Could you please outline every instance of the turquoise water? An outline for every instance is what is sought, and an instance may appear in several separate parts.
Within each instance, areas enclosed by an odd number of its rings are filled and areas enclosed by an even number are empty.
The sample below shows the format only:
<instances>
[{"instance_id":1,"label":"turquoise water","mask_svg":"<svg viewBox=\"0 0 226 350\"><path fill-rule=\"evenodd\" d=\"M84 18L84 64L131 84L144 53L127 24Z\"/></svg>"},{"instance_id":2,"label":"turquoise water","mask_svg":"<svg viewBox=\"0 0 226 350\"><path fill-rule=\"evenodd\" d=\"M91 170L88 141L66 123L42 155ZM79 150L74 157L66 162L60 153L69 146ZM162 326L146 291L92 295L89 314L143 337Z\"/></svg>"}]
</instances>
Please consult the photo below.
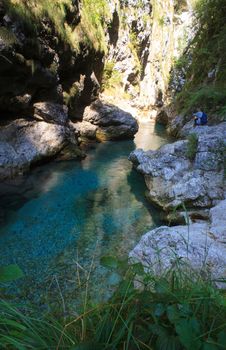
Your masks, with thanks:
<instances>
[{"instance_id":1,"label":"turquoise water","mask_svg":"<svg viewBox=\"0 0 226 350\"><path fill-rule=\"evenodd\" d=\"M16 263L23 269L25 276L22 280L8 286L8 292L14 296L21 298L26 297L33 301L42 302L55 294L63 296L68 300L75 298L79 283L78 272L81 279L88 274L91 268L91 289L97 292L99 296L118 281L118 276L108 272L98 264L102 255L112 255L124 258L144 233L160 224L158 213L146 200L144 194L146 189L142 176L133 170L131 164L127 159L130 152L136 148L155 149L166 142L164 130L160 128L154 128L153 124L142 125L134 141L110 142L96 145L93 149L88 151L88 156L81 162L74 161L66 162L53 162L34 169L29 175L10 184L5 184L0 187L1 194L0 265Z\"/></svg>"}]
</instances>

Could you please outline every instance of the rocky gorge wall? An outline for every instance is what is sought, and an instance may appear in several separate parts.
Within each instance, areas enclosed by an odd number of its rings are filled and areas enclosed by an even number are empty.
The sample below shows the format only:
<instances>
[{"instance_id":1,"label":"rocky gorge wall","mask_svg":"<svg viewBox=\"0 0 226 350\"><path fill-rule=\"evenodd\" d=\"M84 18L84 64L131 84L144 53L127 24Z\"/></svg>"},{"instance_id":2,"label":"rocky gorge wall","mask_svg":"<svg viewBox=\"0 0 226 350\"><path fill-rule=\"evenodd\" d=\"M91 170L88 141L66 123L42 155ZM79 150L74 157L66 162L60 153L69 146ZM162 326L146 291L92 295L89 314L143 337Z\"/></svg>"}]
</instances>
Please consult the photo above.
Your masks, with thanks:
<instances>
[{"instance_id":1,"label":"rocky gorge wall","mask_svg":"<svg viewBox=\"0 0 226 350\"><path fill-rule=\"evenodd\" d=\"M139 127L132 116L108 104L96 101L99 97L100 89L104 90L113 77L113 87L126 93L138 107L160 108L166 97L167 83L175 52L179 53L185 44L186 40L178 47L178 42L184 38L190 22L186 20L181 24L182 18L190 18L190 7L186 0L179 8L176 1L138 1L99 0L94 3L89 0L59 0L54 3L30 1L5 0L0 2L0 112L1 172L6 177L15 175L29 168L32 163L60 155L63 159L82 155L78 145L85 139L101 141L132 137ZM51 150L52 140L60 133L61 142ZM110 72L106 79L105 74L110 65ZM51 124L43 128L40 122ZM28 152L29 147L33 148L33 152ZM49 148L44 145L49 142ZM8 127L10 121L14 122Z\"/></svg>"},{"instance_id":2,"label":"rocky gorge wall","mask_svg":"<svg viewBox=\"0 0 226 350\"><path fill-rule=\"evenodd\" d=\"M96 50L84 42L81 37L79 43L77 37L71 39L72 30L77 33L81 24L80 2L76 1L71 2L70 6L65 6L61 13L60 7L50 8L49 10L56 11L56 19L60 21L67 20L64 24L58 23L54 26L51 17L44 13L42 18L36 18L31 6L29 7L26 2L2 1L0 8L0 72L1 76L0 85L0 102L1 120L6 119L7 115L14 117L32 115L33 103L43 101L68 104L71 119L78 113L78 109L90 104L98 95L100 78L103 65L102 59L104 54L102 50ZM66 31L67 27L71 29L70 36ZM66 32L59 33L61 27ZM43 6L43 12L48 9ZM74 40L76 44L70 42L69 40Z\"/></svg>"},{"instance_id":3,"label":"rocky gorge wall","mask_svg":"<svg viewBox=\"0 0 226 350\"><path fill-rule=\"evenodd\" d=\"M120 82L123 90L132 98L132 103L142 108L147 109L155 116L160 107L167 101L168 90L171 70L175 62L181 55L191 39L193 34L191 29L193 12L191 4L189 0L179 2L170 0L160 1L152 0L154 1L143 0L139 2L132 0L118 2L114 7L113 18L113 28L110 34L110 49L106 59L107 64L111 65L112 73L112 85L116 84Z\"/></svg>"},{"instance_id":4,"label":"rocky gorge wall","mask_svg":"<svg viewBox=\"0 0 226 350\"><path fill-rule=\"evenodd\" d=\"M108 105L104 106L100 101L94 102L98 99L104 63L104 57L107 47L104 29L111 19L111 14L106 1L98 0L94 5L92 1L86 0L79 1L59 0L54 3L42 1L30 1L4 0L0 4L0 126L0 178L5 179L27 171L35 163L57 157L64 159L79 158L83 156L79 145L85 138L102 141L110 139L127 138L133 137L138 128L137 123L131 115L113 106Z\"/></svg>"},{"instance_id":5,"label":"rocky gorge wall","mask_svg":"<svg viewBox=\"0 0 226 350\"><path fill-rule=\"evenodd\" d=\"M190 39L192 10L189 0L179 2L171 0L163 1L156 1L142 0L138 2L133 0L123 1L116 0L106 1L98 0L94 7L89 0L74 1L62 0L63 10L59 10L56 3L55 7L44 8L43 17L38 18L36 13L27 5L26 1L6 0L0 3L0 61L1 65L0 102L1 120L6 119L8 115L21 116L31 115L33 111L33 103L43 101L53 102L67 105L70 119L81 119L84 108L98 97L103 75L104 64L108 74L104 83L108 84L112 77L112 84L118 88L117 83L139 106L148 107L161 107L166 99L170 71L174 61L183 51ZM55 19L49 15L50 10L55 11Z\"/></svg>"}]
</instances>

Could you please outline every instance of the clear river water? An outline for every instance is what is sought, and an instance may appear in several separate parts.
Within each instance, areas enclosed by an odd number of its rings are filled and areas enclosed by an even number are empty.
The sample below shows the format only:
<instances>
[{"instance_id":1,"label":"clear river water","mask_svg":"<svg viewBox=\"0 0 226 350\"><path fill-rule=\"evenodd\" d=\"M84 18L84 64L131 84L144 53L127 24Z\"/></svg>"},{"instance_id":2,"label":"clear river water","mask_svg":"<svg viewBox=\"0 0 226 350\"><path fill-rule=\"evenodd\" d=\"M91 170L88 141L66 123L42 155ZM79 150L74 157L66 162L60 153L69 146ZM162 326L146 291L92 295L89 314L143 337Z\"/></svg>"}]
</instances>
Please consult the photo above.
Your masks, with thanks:
<instances>
[{"instance_id":1,"label":"clear river water","mask_svg":"<svg viewBox=\"0 0 226 350\"><path fill-rule=\"evenodd\" d=\"M151 123L141 124L140 129L134 140L130 141L110 142L98 144L88 151L88 156L82 161L54 162L34 168L29 174L10 183L5 183L0 186L1 199L0 206L0 266L15 263L19 265L24 273L24 278L6 286L6 292L14 298L26 299L39 303L56 299L74 300L84 277L91 276L91 289L98 298L106 297L120 277L100 266L100 258L105 255L112 255L124 258L139 240L142 234L161 224L157 210L145 199L145 184L142 176L132 169L132 165L128 160L129 153L136 148L151 149L156 149L167 141L164 129Z\"/></svg>"}]
</instances>

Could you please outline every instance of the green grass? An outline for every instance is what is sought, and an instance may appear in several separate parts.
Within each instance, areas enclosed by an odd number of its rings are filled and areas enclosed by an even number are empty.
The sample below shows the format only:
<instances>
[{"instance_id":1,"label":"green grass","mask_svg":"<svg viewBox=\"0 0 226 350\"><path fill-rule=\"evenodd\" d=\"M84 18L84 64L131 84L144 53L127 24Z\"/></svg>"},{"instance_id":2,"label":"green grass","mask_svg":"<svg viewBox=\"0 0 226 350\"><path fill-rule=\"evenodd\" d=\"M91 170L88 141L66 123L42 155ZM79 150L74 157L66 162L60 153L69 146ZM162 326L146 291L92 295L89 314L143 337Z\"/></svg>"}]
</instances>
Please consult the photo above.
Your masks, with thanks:
<instances>
[{"instance_id":1,"label":"green grass","mask_svg":"<svg viewBox=\"0 0 226 350\"><path fill-rule=\"evenodd\" d=\"M211 112L211 111L215 111L219 117L225 116L226 108L226 102L225 98L226 94L226 88L218 86L208 85L204 85L193 89L186 87L185 86L181 93L178 94L176 102L179 109L184 113L190 113L199 107L203 110Z\"/></svg>"},{"instance_id":2,"label":"green grass","mask_svg":"<svg viewBox=\"0 0 226 350\"><path fill-rule=\"evenodd\" d=\"M74 310L74 316L62 314L59 309L40 316L40 312L33 309L13 305L4 301L0 301L0 348L5 349L39 349L110 350L136 350L154 349L161 350L218 350L224 350L226 346L226 300L224 292L216 289L211 282L192 270L178 259L173 267L167 270L160 276L155 276L150 270L145 272L141 264L134 264L128 266L126 262L121 262L112 257L106 257L102 259L102 264L113 270L117 269L123 277L117 289L108 301L96 304L88 298L88 283L85 287L84 298L81 302L81 311ZM139 285L138 289L134 287L134 281Z\"/></svg>"},{"instance_id":3,"label":"green grass","mask_svg":"<svg viewBox=\"0 0 226 350\"><path fill-rule=\"evenodd\" d=\"M67 23L67 12L74 9L73 8L72 0L57 0L53 1L45 0L41 0L37 1L33 0L4 0L5 7L12 18L20 23L26 33L30 36L36 37L40 28L42 28L44 18L48 19L52 25L52 29L62 41L70 45L73 50L79 52L80 48L80 43L84 43L90 46L96 50L105 52L107 48L106 43L105 31L107 23L110 19L110 11L106 0L98 0L94 2L90 0L81 0L81 21L76 27L72 26Z\"/></svg>"},{"instance_id":4,"label":"green grass","mask_svg":"<svg viewBox=\"0 0 226 350\"><path fill-rule=\"evenodd\" d=\"M86 38L86 43L91 45L97 51L101 51L105 53L107 52L107 45L105 33L106 27L110 20L111 16L109 6L107 0L95 0L97 1L89 0L82 0L81 13L81 26L83 34Z\"/></svg>"}]
</instances>

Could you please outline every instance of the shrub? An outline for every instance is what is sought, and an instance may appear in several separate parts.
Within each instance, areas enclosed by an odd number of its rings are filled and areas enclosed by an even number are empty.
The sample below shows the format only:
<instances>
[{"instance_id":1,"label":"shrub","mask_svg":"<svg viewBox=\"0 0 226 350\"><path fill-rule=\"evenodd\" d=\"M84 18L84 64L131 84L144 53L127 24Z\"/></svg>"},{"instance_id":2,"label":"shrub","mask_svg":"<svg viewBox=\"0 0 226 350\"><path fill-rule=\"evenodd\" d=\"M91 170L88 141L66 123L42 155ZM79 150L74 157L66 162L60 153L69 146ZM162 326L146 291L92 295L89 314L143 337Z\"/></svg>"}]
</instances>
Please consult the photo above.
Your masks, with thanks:
<instances>
[{"instance_id":1,"label":"shrub","mask_svg":"<svg viewBox=\"0 0 226 350\"><path fill-rule=\"evenodd\" d=\"M208 85L204 86L198 87L194 89L188 89L184 88L181 93L178 94L177 99L177 103L181 110L185 113L189 113L193 110L201 106L203 110L208 111L214 109L218 109L219 117L223 112L224 114L225 104L226 88L219 87L215 86Z\"/></svg>"},{"instance_id":2,"label":"shrub","mask_svg":"<svg viewBox=\"0 0 226 350\"><path fill-rule=\"evenodd\" d=\"M102 91L107 89L116 88L120 87L120 86L122 83L122 73L117 70L114 68L115 64L115 62L113 61L108 61L105 63L102 81Z\"/></svg>"},{"instance_id":3,"label":"shrub","mask_svg":"<svg viewBox=\"0 0 226 350\"><path fill-rule=\"evenodd\" d=\"M221 113L221 108L225 107L226 77L226 61L225 57L226 43L226 25L225 21L226 13L226 0L199 0L195 2L194 11L194 25L196 30L196 34L186 53L187 57L192 57L192 61L187 70L186 77L186 82L183 88L182 93L178 95L177 101L179 110L188 111L195 104L200 104L208 111L216 111L218 108ZM212 72L212 77L207 75Z\"/></svg>"},{"instance_id":4,"label":"shrub","mask_svg":"<svg viewBox=\"0 0 226 350\"><path fill-rule=\"evenodd\" d=\"M187 156L190 160L194 160L197 152L198 142L198 138L196 134L194 133L193 133L189 135L188 138L187 150L186 154Z\"/></svg>"}]
</instances>

